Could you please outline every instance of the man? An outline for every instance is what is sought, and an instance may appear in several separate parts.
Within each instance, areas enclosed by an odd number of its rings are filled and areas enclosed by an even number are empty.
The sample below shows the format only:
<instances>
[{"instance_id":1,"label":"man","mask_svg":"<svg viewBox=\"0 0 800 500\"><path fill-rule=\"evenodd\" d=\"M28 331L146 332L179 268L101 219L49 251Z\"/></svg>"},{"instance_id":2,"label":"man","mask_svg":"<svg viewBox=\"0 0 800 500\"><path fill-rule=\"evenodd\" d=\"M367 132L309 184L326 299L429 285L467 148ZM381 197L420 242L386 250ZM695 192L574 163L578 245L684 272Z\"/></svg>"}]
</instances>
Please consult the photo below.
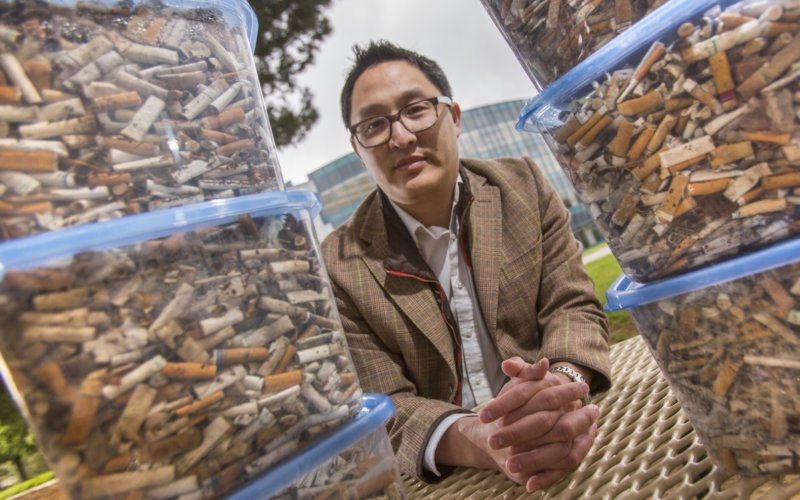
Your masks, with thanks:
<instances>
[{"instance_id":1,"label":"man","mask_svg":"<svg viewBox=\"0 0 800 500\"><path fill-rule=\"evenodd\" d=\"M440 67L428 58L386 42L376 42L363 49L355 48L356 58L340 97L344 122L351 133L351 145L378 186L349 221L324 240L322 249L352 356L365 391L390 394L398 410L387 425L402 471L431 482L458 466L494 468L533 491L556 482L581 461L591 447L596 431L597 407L580 401L610 386L606 321L581 262L580 247L570 231L569 215L551 184L529 159L478 160L459 159L460 108ZM477 416L469 409L494 397Z\"/></svg>"}]
</instances>

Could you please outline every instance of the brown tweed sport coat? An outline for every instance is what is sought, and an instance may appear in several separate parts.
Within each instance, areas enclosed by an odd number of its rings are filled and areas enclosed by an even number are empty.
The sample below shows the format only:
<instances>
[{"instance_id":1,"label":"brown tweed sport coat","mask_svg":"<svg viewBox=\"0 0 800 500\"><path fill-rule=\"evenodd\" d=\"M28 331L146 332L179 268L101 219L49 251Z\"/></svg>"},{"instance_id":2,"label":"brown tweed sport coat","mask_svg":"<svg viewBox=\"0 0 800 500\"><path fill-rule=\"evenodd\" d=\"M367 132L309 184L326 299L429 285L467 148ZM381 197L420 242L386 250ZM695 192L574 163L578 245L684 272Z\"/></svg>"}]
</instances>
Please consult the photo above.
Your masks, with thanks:
<instances>
[{"instance_id":1,"label":"brown tweed sport coat","mask_svg":"<svg viewBox=\"0 0 800 500\"><path fill-rule=\"evenodd\" d=\"M546 356L551 362L566 361L595 370L593 393L609 388L608 324L581 261L581 249L571 232L569 214L550 182L531 160L507 158L489 161L462 159L460 168L472 198L466 209L466 244L472 264L478 300L489 331L503 360L517 355L530 362ZM387 222L381 193L377 191L369 195L350 220L331 234L321 246L350 351L364 391L389 394L398 409L387 425L402 472L429 481L438 479L422 467L425 446L432 431L446 415L469 411L455 405L459 374L454 353L458 351L457 338L447 324L436 298L434 285L387 272L399 243L410 238L405 228ZM422 262L417 253L410 261Z\"/></svg>"}]
</instances>

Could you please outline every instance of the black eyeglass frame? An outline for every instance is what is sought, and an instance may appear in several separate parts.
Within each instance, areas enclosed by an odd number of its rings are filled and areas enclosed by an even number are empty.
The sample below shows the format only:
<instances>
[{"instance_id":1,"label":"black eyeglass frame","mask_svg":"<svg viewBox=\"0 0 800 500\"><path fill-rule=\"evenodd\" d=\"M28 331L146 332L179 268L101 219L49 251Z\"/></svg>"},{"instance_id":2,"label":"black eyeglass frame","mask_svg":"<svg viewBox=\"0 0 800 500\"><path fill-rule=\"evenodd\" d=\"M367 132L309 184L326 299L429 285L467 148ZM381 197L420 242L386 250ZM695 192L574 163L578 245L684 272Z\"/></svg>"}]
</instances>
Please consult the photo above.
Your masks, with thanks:
<instances>
[{"instance_id":1,"label":"black eyeglass frame","mask_svg":"<svg viewBox=\"0 0 800 500\"><path fill-rule=\"evenodd\" d=\"M378 147L387 143L391 140L393 125L394 122L399 121L411 134L416 134L432 128L438 121L439 116L438 105L443 104L452 107L453 102L452 98L445 96L437 96L430 98L417 100L404 106L397 112L391 115L374 116L361 121L348 127L351 137L355 138L362 147L369 149ZM423 129L413 131L409 130L401 118L403 111L412 106L422 103L423 102L430 102L434 105L434 109L436 113L436 118L431 125ZM389 134L386 140L376 145L368 146L363 144L356 133L356 128L363 123L383 117L389 121Z\"/></svg>"}]
</instances>

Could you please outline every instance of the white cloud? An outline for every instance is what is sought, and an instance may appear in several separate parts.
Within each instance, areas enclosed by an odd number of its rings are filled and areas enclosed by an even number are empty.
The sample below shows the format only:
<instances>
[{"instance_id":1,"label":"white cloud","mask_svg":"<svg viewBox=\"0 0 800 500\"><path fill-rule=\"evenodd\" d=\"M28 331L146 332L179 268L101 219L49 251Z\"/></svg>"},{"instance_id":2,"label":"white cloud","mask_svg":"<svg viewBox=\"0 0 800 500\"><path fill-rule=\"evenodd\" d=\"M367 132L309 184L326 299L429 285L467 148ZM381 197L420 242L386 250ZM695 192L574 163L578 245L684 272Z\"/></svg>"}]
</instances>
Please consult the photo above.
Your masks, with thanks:
<instances>
[{"instance_id":1,"label":"white cloud","mask_svg":"<svg viewBox=\"0 0 800 500\"><path fill-rule=\"evenodd\" d=\"M383 38L423 54L437 61L448 76L456 99L464 109L512 99L530 99L536 90L479 0L337 0L328 12L334 31L322 44L314 66L306 71L300 80L311 88L321 118L302 143L279 152L284 179L295 183L304 182L308 173L349 152L349 138L340 119L339 94L352 58L352 46Z\"/></svg>"}]
</instances>

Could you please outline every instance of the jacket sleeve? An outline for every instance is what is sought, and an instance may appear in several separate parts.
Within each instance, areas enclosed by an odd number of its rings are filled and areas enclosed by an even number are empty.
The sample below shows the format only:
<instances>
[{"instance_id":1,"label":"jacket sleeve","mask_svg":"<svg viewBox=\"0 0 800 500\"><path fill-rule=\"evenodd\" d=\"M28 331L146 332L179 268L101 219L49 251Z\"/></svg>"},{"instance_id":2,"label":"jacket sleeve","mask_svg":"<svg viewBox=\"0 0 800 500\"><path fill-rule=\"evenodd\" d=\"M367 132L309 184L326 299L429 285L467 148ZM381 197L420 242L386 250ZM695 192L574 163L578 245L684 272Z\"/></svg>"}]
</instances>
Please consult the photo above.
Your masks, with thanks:
<instances>
[{"instance_id":1,"label":"jacket sleeve","mask_svg":"<svg viewBox=\"0 0 800 500\"><path fill-rule=\"evenodd\" d=\"M425 447L433 431L446 416L457 413L472 413L462 408L443 401L419 396L416 385L405 376L408 371L401 355L390 348L369 326L362 316L354 299L339 286L332 275L331 283L352 359L362 388L365 392L388 394L397 409L387 423L387 428L400 468L403 473L427 482L436 482L450 474L455 468L439 466L440 478L423 467ZM337 266L332 262L327 267L332 268ZM325 255L327 260L337 257Z\"/></svg>"},{"instance_id":2,"label":"jacket sleeve","mask_svg":"<svg viewBox=\"0 0 800 500\"><path fill-rule=\"evenodd\" d=\"M531 159L525 158L528 165L533 171L537 188L542 237L542 271L537 309L537 316L542 333L541 357L547 357L552 362L563 361L589 368L595 372L592 383L592 393L605 391L611 386L608 347L608 322L595 293L594 286L582 262L582 249L571 231L570 215L554 188Z\"/></svg>"}]
</instances>

